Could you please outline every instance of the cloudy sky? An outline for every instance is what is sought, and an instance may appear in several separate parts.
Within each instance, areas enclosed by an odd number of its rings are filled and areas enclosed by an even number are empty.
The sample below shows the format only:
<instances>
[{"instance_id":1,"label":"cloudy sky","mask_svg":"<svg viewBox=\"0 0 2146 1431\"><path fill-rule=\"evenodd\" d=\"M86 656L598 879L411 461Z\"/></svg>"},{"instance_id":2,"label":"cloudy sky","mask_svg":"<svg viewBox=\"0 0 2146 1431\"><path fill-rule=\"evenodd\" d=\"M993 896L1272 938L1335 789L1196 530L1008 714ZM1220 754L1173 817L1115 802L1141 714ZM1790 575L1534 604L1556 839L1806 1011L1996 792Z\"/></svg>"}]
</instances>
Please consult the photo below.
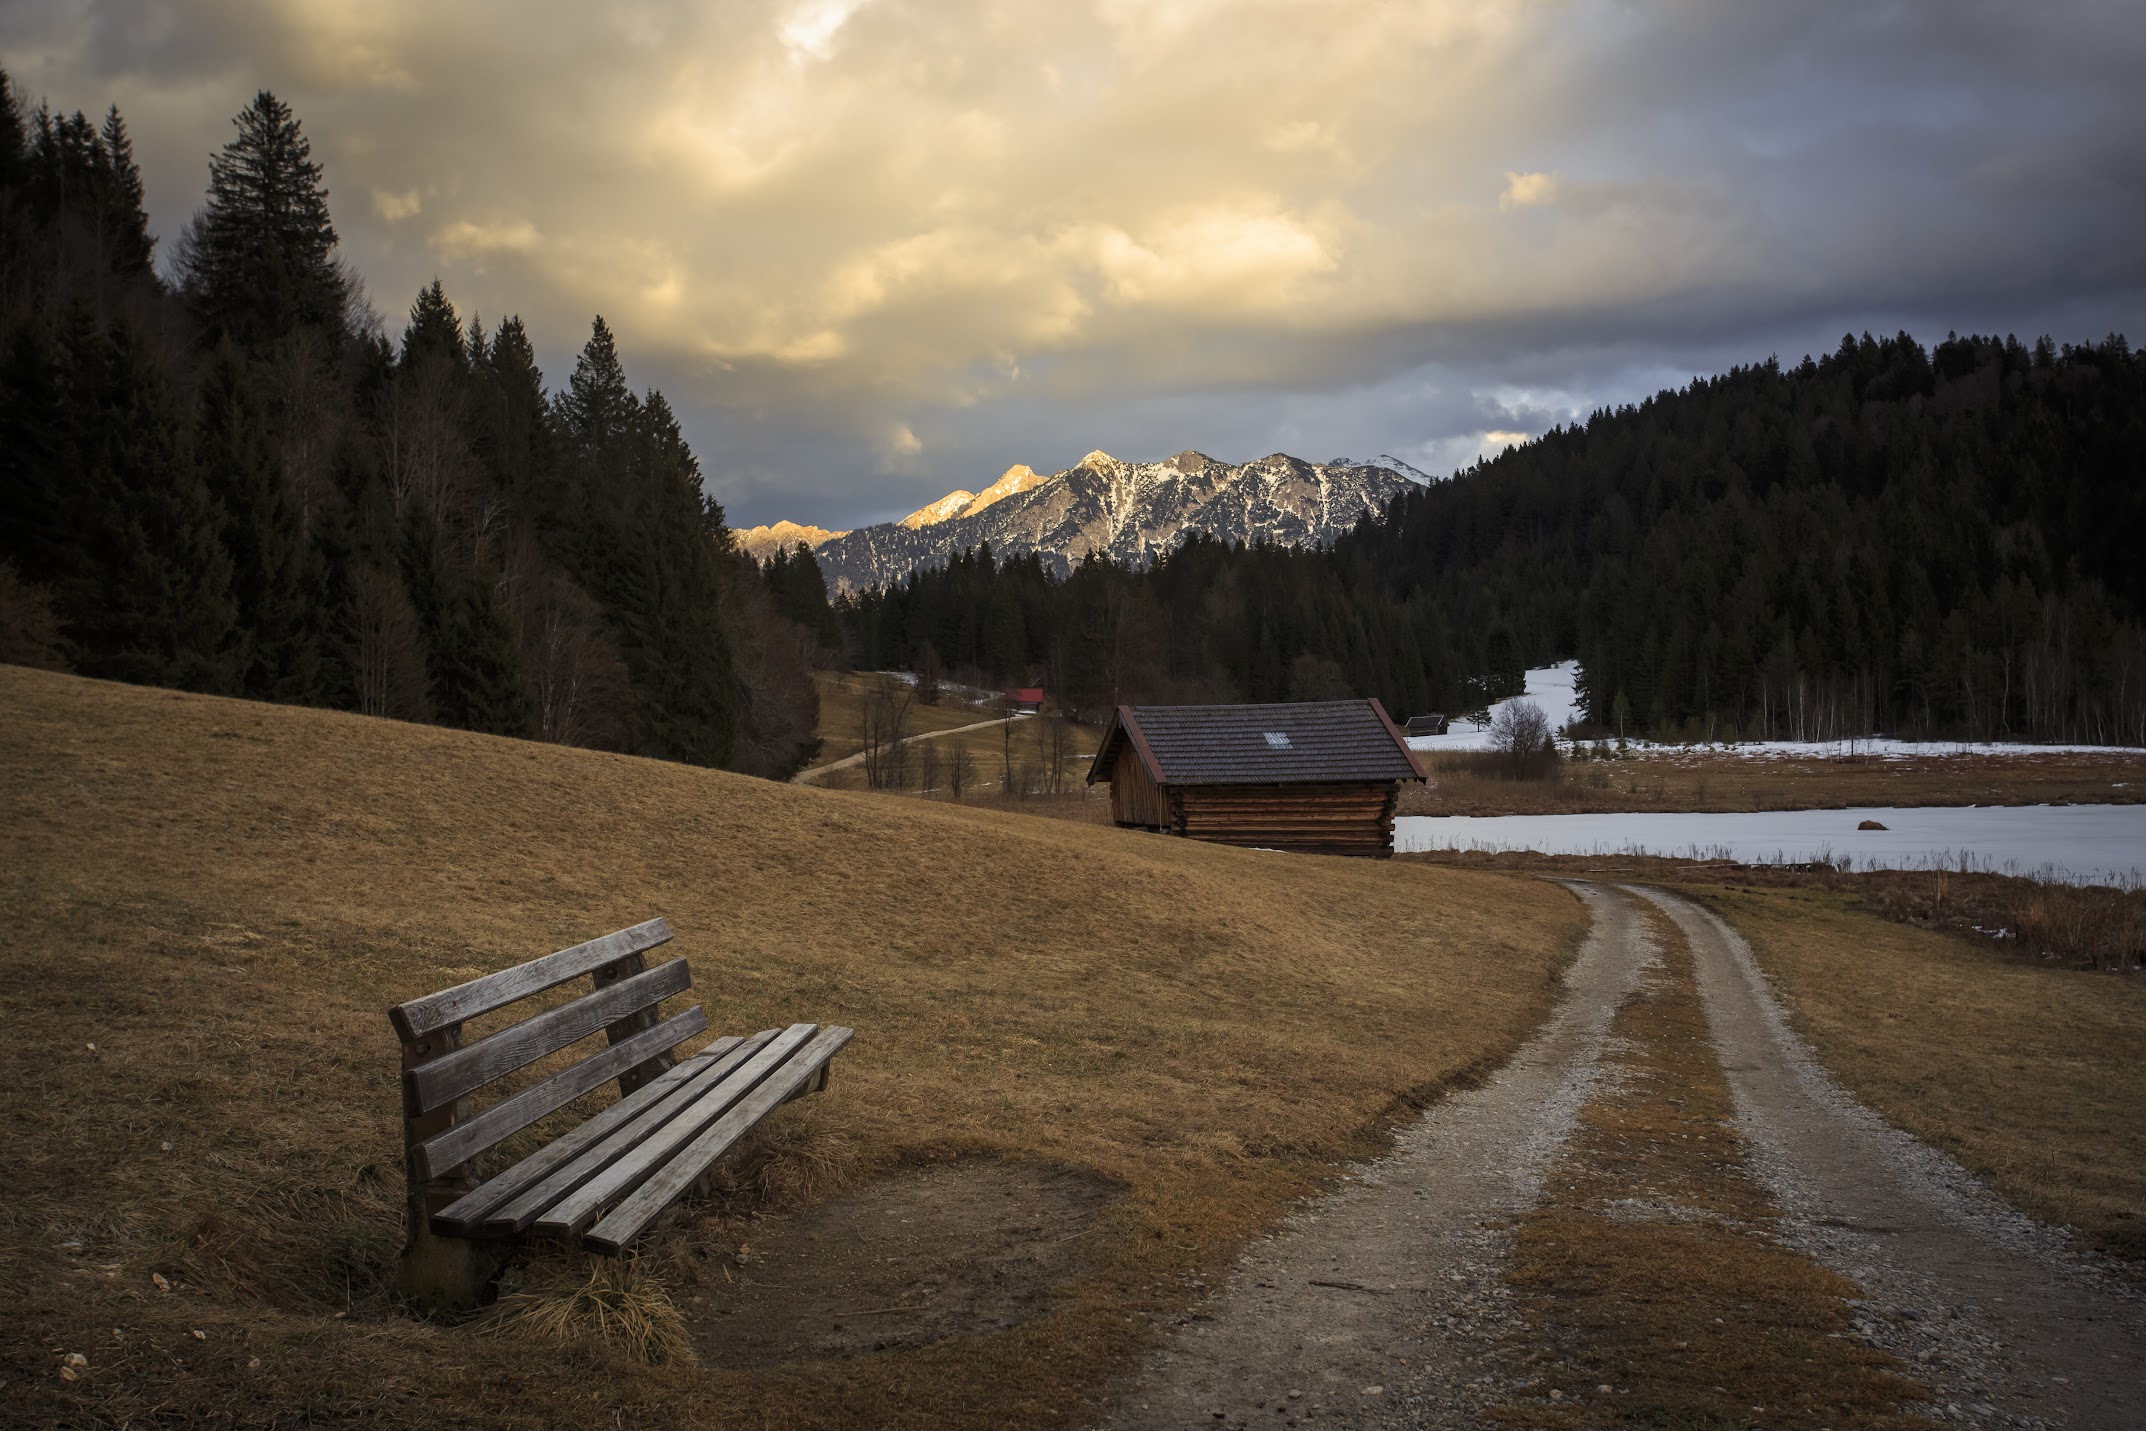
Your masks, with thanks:
<instances>
[{"instance_id":1,"label":"cloudy sky","mask_svg":"<svg viewBox=\"0 0 2146 1431\"><path fill-rule=\"evenodd\" d=\"M95 111L116 101L134 129L156 230L169 239L195 207L232 115L261 86L293 103L324 166L342 242L394 333L417 287L437 274L464 313L522 313L556 384L600 311L617 331L632 379L669 395L734 522L799 519L841 527L898 515L954 487L980 488L1013 461L1056 471L1098 446L1121 457L1396 454L1436 473L1551 425L1730 364L1831 348L1844 331L2013 331L2075 339L2146 334L2146 19L2138 0L1892 0L1231 3L1227 0L798 0L590 4L569 0L8 0L0 6L0 60L28 99Z\"/></svg>"}]
</instances>

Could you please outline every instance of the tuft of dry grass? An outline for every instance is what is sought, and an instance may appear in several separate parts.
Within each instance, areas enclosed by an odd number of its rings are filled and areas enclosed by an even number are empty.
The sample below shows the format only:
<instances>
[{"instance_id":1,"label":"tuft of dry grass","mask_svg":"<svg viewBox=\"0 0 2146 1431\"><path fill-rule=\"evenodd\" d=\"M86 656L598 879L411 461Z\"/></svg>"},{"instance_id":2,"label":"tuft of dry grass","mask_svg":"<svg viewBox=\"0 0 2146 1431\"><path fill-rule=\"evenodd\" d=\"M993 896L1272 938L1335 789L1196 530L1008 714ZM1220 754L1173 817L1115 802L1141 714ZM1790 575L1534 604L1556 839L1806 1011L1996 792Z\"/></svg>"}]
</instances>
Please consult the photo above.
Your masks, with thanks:
<instances>
[{"instance_id":1,"label":"tuft of dry grass","mask_svg":"<svg viewBox=\"0 0 2146 1431\"><path fill-rule=\"evenodd\" d=\"M541 1258L528 1265L521 1288L507 1292L472 1324L475 1331L492 1336L527 1336L559 1346L594 1345L641 1365L691 1364L699 1361L686 1323L659 1277L643 1269L635 1260L571 1256L557 1259Z\"/></svg>"},{"instance_id":2,"label":"tuft of dry grass","mask_svg":"<svg viewBox=\"0 0 2146 1431\"><path fill-rule=\"evenodd\" d=\"M1736 886L1688 887L1740 931L1790 1010L1792 1021L1836 1078L1888 1120L1952 1154L2014 1205L2038 1219L2074 1227L2089 1244L2129 1259L2146 1259L2146 1107L2136 1095L2137 1058L2146 1041L2146 985L2137 977L2021 960L2004 945L1891 922L1857 908L1854 888Z\"/></svg>"},{"instance_id":3,"label":"tuft of dry grass","mask_svg":"<svg viewBox=\"0 0 2146 1431\"><path fill-rule=\"evenodd\" d=\"M697 1426L716 1403L747 1424L996 1426L1077 1417L1183 1298L1190 1277L1210 1274L1346 1160L1377 1152L1397 1118L1503 1058L1544 1013L1586 917L1565 891L1515 876L1245 851L1005 813L765 782L689 767L316 711L209 698L0 667L0 1006L8 1195L0 1204L0 1364L28 1421L537 1425L579 1406L591 1422ZM595 1342L567 1350L403 1318L387 1291L402 1228L397 1052L383 1012L393 1003L659 913L674 924L714 1030L747 1031L807 1018L859 1028L827 1092L776 1113L718 1209L731 1221L768 1196L801 1204L897 1170L973 1155L1062 1166L1126 1190L1093 1234L1094 1259L1030 1322L851 1361L747 1371L630 1363ZM713 1220L688 1212L650 1239L644 1269L704 1254ZM74 1382L56 1376L67 1354L91 1357Z\"/></svg>"},{"instance_id":4,"label":"tuft of dry grass","mask_svg":"<svg viewBox=\"0 0 2146 1431\"><path fill-rule=\"evenodd\" d=\"M1648 908L1649 935L1663 956L1614 1018L1604 1089L1583 1108L1572 1140L1547 1178L1545 1198L1519 1221L1509 1278L1519 1292L1530 1335L1509 1350L1528 1390L1490 1413L1499 1426L1555 1431L1584 1428L1751 1425L1903 1431L1934 1424L1902 1407L1926 1396L1890 1355L1848 1339L1854 1284L1780 1244L1771 1233L1779 1212L1750 1171L1730 1092L1701 1010L1688 946L1672 922Z\"/></svg>"}]
</instances>

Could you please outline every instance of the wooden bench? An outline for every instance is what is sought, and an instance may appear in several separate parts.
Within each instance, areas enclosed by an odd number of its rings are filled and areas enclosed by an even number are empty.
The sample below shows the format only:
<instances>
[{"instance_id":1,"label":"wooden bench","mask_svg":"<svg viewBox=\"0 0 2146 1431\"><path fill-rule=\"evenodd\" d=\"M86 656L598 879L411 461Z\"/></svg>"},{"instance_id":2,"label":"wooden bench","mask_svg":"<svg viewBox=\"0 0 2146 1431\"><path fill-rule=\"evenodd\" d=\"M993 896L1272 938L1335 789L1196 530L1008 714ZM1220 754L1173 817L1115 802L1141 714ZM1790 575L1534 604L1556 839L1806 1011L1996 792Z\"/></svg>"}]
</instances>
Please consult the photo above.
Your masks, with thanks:
<instances>
[{"instance_id":1,"label":"wooden bench","mask_svg":"<svg viewBox=\"0 0 2146 1431\"><path fill-rule=\"evenodd\" d=\"M700 1005L661 1018L661 1000L690 991L690 971L684 957L649 966L643 956L672 939L670 926L659 918L397 1006L388 1013L401 1042L409 1237L398 1285L410 1300L433 1310L473 1304L516 1240L548 1237L608 1256L622 1253L705 1174L747 1131L783 1103L825 1087L830 1060L854 1035L850 1028L800 1023L743 1037L721 1036L681 1061L673 1048L707 1029ZM476 1160L500 1143L615 1078L619 1100L486 1179L477 1177ZM478 1111L471 1095L600 1031L607 1037L569 1065ZM465 1043L464 1024L587 975L590 991Z\"/></svg>"}]
</instances>

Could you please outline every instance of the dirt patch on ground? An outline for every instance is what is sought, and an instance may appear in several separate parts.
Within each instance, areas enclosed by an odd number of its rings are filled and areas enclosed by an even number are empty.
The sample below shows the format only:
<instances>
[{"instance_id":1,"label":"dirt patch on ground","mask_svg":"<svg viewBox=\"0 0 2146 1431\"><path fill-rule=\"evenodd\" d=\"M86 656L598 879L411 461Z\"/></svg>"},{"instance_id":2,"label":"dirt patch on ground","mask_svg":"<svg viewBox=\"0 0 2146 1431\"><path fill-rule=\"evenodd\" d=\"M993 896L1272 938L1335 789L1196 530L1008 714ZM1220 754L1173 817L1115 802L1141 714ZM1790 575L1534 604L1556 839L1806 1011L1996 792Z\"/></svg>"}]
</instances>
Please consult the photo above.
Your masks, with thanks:
<instances>
[{"instance_id":1,"label":"dirt patch on ground","mask_svg":"<svg viewBox=\"0 0 2146 1431\"><path fill-rule=\"evenodd\" d=\"M747 1367L855 1356L1010 1329L1049 1309L1057 1292L1094 1264L1097 1220L1123 1193L1108 1181L1060 1164L976 1161L898 1172L801 1214L729 1224L693 1284L678 1296L705 1365Z\"/></svg>"}]
</instances>

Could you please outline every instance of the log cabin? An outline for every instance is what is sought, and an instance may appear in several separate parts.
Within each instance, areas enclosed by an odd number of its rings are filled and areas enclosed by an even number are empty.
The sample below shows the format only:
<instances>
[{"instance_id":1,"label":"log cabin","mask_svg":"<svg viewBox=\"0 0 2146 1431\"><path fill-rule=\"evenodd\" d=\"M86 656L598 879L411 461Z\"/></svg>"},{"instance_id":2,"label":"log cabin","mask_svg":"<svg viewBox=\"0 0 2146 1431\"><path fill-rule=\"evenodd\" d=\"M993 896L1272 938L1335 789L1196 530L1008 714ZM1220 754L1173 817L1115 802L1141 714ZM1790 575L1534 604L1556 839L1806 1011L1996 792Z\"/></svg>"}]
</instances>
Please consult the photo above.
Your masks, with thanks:
<instances>
[{"instance_id":1,"label":"log cabin","mask_svg":"<svg viewBox=\"0 0 2146 1431\"><path fill-rule=\"evenodd\" d=\"M1107 726L1087 781L1109 783L1114 821L1121 827L1154 830L1214 842L1301 852L1384 858L1391 855L1399 783L1425 780L1425 772L1379 701L1372 699L1255 705L1119 706Z\"/></svg>"}]
</instances>

